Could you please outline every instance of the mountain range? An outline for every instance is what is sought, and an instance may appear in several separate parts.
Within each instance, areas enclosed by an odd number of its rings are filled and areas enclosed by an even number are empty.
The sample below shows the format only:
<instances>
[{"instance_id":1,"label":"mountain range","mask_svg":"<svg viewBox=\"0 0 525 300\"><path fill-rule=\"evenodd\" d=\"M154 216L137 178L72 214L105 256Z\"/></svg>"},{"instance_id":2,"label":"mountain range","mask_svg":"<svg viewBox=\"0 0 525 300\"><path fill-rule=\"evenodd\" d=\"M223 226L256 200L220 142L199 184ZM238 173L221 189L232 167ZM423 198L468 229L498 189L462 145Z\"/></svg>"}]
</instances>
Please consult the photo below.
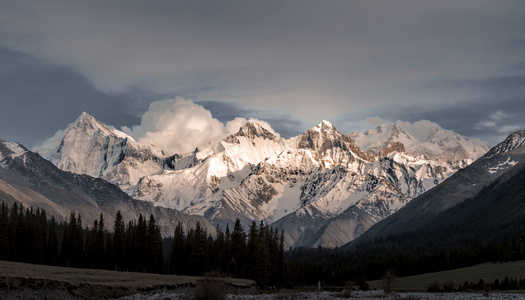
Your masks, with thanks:
<instances>
[{"instance_id":1,"label":"mountain range","mask_svg":"<svg viewBox=\"0 0 525 300\"><path fill-rule=\"evenodd\" d=\"M295 247L340 246L352 241L375 224L402 208L413 199L430 190L486 153L490 148L489 144L479 140L466 138L428 121L420 121L412 124L400 121L379 126L363 133L355 132L346 135L340 132L330 123L325 121L295 137L284 139L256 121L247 121L235 134L197 148L193 152L168 155L154 146L137 142L130 136L98 121L84 112L77 120L58 133L35 151L62 170L105 180L117 186L131 197L159 208L171 209L186 215L199 216L220 227L239 219L246 227L254 220L261 220L279 229L284 229L286 245ZM506 167L501 163L486 166L488 171Z\"/></svg>"}]
</instances>

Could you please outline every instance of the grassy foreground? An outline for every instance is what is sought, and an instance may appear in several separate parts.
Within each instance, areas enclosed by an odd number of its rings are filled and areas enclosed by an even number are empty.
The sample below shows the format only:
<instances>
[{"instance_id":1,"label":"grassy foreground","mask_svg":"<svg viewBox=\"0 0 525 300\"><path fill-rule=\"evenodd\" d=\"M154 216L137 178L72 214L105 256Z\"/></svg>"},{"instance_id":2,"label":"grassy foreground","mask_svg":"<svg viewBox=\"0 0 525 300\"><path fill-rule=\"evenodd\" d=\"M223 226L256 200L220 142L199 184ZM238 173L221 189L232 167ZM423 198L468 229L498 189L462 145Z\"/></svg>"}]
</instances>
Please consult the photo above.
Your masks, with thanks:
<instances>
[{"instance_id":1,"label":"grassy foreground","mask_svg":"<svg viewBox=\"0 0 525 300\"><path fill-rule=\"evenodd\" d=\"M426 291L429 285L434 282L438 282L442 284L451 279L455 286L462 284L467 280L470 282L478 282L480 278L487 282L492 282L496 279L502 280L506 275L510 278L525 278L525 260L521 261L506 263L487 263L465 268L458 269L412 276L395 278L392 285L394 290L415 291ZM371 289L382 289L382 280L368 281Z\"/></svg>"},{"instance_id":2,"label":"grassy foreground","mask_svg":"<svg viewBox=\"0 0 525 300\"><path fill-rule=\"evenodd\" d=\"M0 290L20 290L24 289L39 290L66 290L71 294L87 298L96 298L101 295L110 298L114 298L137 293L159 290L169 290L197 286L202 277L161 275L144 273L124 272L119 272L102 270L69 268L0 261ZM216 278L235 288L247 288L255 285L254 281L245 279L227 278Z\"/></svg>"}]
</instances>

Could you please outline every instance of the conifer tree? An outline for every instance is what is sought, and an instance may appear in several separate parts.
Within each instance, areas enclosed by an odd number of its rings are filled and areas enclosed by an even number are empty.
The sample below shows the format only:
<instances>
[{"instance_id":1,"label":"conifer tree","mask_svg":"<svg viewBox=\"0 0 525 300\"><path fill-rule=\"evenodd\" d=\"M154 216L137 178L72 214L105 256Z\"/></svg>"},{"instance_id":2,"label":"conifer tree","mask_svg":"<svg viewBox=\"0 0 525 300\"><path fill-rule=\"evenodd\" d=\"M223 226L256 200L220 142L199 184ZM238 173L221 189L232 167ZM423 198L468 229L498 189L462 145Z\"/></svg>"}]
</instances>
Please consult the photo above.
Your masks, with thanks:
<instances>
[{"instance_id":1,"label":"conifer tree","mask_svg":"<svg viewBox=\"0 0 525 300\"><path fill-rule=\"evenodd\" d=\"M122 215L119 210L116 215L113 232L113 253L115 265L115 270L122 270L123 264L123 260L125 256L124 254L125 234L125 226Z\"/></svg>"},{"instance_id":2,"label":"conifer tree","mask_svg":"<svg viewBox=\"0 0 525 300\"><path fill-rule=\"evenodd\" d=\"M95 220L93 227L88 233L86 241L86 251L85 249L87 266L93 268L101 269L105 266L104 235L104 226L103 215L101 214L99 220Z\"/></svg>"},{"instance_id":3,"label":"conifer tree","mask_svg":"<svg viewBox=\"0 0 525 300\"><path fill-rule=\"evenodd\" d=\"M134 241L134 254L135 258L134 267L134 271L145 272L144 254L146 242L147 224L141 213L139 217L134 234L135 234Z\"/></svg>"},{"instance_id":4,"label":"conifer tree","mask_svg":"<svg viewBox=\"0 0 525 300\"><path fill-rule=\"evenodd\" d=\"M144 255L145 266L146 272L155 273L162 273L163 260L162 257L162 239L160 235L160 231L157 225L153 215L151 213L150 218L148 223L145 246Z\"/></svg>"},{"instance_id":5,"label":"conifer tree","mask_svg":"<svg viewBox=\"0 0 525 300\"><path fill-rule=\"evenodd\" d=\"M16 226L18 222L18 217L19 217L18 213L19 209L18 204L17 202L14 202L10 210L9 217L8 239L9 241L9 254L10 260L16 260Z\"/></svg>"},{"instance_id":6,"label":"conifer tree","mask_svg":"<svg viewBox=\"0 0 525 300\"><path fill-rule=\"evenodd\" d=\"M206 233L203 229L199 222L197 222L195 230L193 234L192 241L192 249L190 254L190 258L192 269L192 275L201 275L205 272L208 263L207 259L206 250Z\"/></svg>"},{"instance_id":7,"label":"conifer tree","mask_svg":"<svg viewBox=\"0 0 525 300\"><path fill-rule=\"evenodd\" d=\"M176 227L174 234L174 238L172 244L170 256L169 273L172 274L181 274L184 272L186 261L184 256L185 252L185 236L182 224L179 221Z\"/></svg>"},{"instance_id":8,"label":"conifer tree","mask_svg":"<svg viewBox=\"0 0 525 300\"><path fill-rule=\"evenodd\" d=\"M254 270L255 279L259 287L264 289L268 287L270 274L271 270L270 265L269 240L268 238L269 236L267 228L262 221L261 221L257 238L257 242L255 243L254 256L255 263Z\"/></svg>"},{"instance_id":9,"label":"conifer tree","mask_svg":"<svg viewBox=\"0 0 525 300\"><path fill-rule=\"evenodd\" d=\"M104 269L115 270L115 261L113 239L113 235L111 234L107 234L105 244L105 252L104 256L105 258L105 262Z\"/></svg>"},{"instance_id":10,"label":"conifer tree","mask_svg":"<svg viewBox=\"0 0 525 300\"><path fill-rule=\"evenodd\" d=\"M103 214L101 213L95 237L95 267L100 269L104 268L105 264L105 238L104 240L105 226L104 221Z\"/></svg>"},{"instance_id":11,"label":"conifer tree","mask_svg":"<svg viewBox=\"0 0 525 300\"><path fill-rule=\"evenodd\" d=\"M8 208L7 206L3 201L1 206L0 213L0 260L8 260L9 258L9 244L10 246L9 237L9 217Z\"/></svg>"},{"instance_id":12,"label":"conifer tree","mask_svg":"<svg viewBox=\"0 0 525 300\"><path fill-rule=\"evenodd\" d=\"M253 220L250 226L249 230L247 246L248 259L247 266L248 270L252 270L251 271L247 273L248 277L251 279L255 279L255 273L252 271L255 270L256 264L256 245L260 242L259 239L257 225Z\"/></svg>"},{"instance_id":13,"label":"conifer tree","mask_svg":"<svg viewBox=\"0 0 525 300\"><path fill-rule=\"evenodd\" d=\"M47 238L46 248L45 253L45 263L51 265L56 265L57 263L58 251L58 243L56 229L56 222L54 216L52 216L50 221L49 224L49 232Z\"/></svg>"},{"instance_id":14,"label":"conifer tree","mask_svg":"<svg viewBox=\"0 0 525 300\"><path fill-rule=\"evenodd\" d=\"M64 232L63 242L62 243L61 260L65 266L72 267L80 267L83 262L84 253L83 248L83 234L82 223L80 215L76 218L75 212L72 212L69 221Z\"/></svg>"},{"instance_id":15,"label":"conifer tree","mask_svg":"<svg viewBox=\"0 0 525 300\"><path fill-rule=\"evenodd\" d=\"M240 277L244 277L245 264L246 258L246 237L243 229L239 219L237 219L235 223L233 231L231 235L231 254L233 262L232 266L235 270L232 270L236 276Z\"/></svg>"},{"instance_id":16,"label":"conifer tree","mask_svg":"<svg viewBox=\"0 0 525 300\"><path fill-rule=\"evenodd\" d=\"M33 231L30 227L31 218L30 213L28 208L24 210L24 206L20 206L16 226L15 242L16 244L16 261L23 262L30 257L31 243Z\"/></svg>"},{"instance_id":17,"label":"conifer tree","mask_svg":"<svg viewBox=\"0 0 525 300\"><path fill-rule=\"evenodd\" d=\"M43 263L44 257L45 241L45 237L47 230L47 222L46 217L44 212L37 208L36 213L31 210L27 218L27 222L26 227L28 228L29 246L30 244L29 257L25 260L32 263L39 264ZM44 215L42 216L42 212Z\"/></svg>"}]
</instances>

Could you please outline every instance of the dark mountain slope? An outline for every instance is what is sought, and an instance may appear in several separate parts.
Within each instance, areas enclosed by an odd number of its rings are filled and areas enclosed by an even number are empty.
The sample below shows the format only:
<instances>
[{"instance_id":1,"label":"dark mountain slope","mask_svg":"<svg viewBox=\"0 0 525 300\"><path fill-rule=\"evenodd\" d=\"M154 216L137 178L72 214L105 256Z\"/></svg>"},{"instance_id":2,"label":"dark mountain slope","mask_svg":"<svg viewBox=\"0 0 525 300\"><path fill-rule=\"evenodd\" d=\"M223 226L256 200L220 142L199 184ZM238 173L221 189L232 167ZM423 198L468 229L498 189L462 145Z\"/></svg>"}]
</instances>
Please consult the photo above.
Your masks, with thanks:
<instances>
[{"instance_id":1,"label":"dark mountain slope","mask_svg":"<svg viewBox=\"0 0 525 300\"><path fill-rule=\"evenodd\" d=\"M150 202L135 200L114 185L102 179L98 179L85 175L79 175L63 171L59 169L39 155L30 151L19 144L0 141L0 178L4 184L0 186L1 191L28 206L37 206L46 209L53 205L54 210L50 210L51 213L58 213L57 218L64 215L64 211L74 211L81 214L85 225L90 225L103 213L108 223L112 225L115 214L120 210L125 220L137 220L140 213L147 218L152 213L162 229L163 235L171 235L179 221L187 227L194 227L196 222L200 222L209 232L214 232L214 227L206 220L199 216L191 216L172 209L156 207ZM16 192L26 197L12 197Z\"/></svg>"},{"instance_id":2,"label":"dark mountain slope","mask_svg":"<svg viewBox=\"0 0 525 300\"><path fill-rule=\"evenodd\" d=\"M414 199L397 212L373 226L355 242L358 243L380 237L412 231L429 226L435 222L434 218L450 208L478 195L481 191L486 192L485 187L493 184L497 178L503 174L525 157L525 131L517 131L509 136L506 140L494 147L486 154L467 167L462 169L434 188Z\"/></svg>"}]
</instances>

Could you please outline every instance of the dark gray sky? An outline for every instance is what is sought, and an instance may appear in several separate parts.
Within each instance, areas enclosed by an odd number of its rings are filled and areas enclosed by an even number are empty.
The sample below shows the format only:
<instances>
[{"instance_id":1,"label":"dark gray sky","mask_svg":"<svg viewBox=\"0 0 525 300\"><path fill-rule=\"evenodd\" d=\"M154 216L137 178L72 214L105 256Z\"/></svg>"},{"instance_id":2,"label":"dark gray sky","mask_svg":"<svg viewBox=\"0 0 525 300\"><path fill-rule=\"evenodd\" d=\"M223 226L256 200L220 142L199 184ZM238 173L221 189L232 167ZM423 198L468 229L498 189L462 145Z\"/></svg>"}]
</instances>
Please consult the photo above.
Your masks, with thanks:
<instances>
[{"instance_id":1,"label":"dark gray sky","mask_svg":"<svg viewBox=\"0 0 525 300\"><path fill-rule=\"evenodd\" d=\"M22 142L29 147L36 146L73 121L84 111L105 123L119 128L125 126L136 135L146 134L148 130L165 130L159 124L151 125L146 113L155 117L154 106L170 113L193 111L207 120L210 130L218 129L212 118L225 124L237 117L262 119L284 137L293 136L326 119L344 133L371 128L378 122L430 120L466 136L483 139L495 144L514 130L525 128L525 1L489 1L386 1L145 1L133 0L87 1L52 0L48 1L18 1L0 0L0 139ZM177 97L190 99L194 102L172 101L169 108L149 104ZM227 132L228 125L218 131ZM199 105L211 112L209 116Z\"/></svg>"}]
</instances>

